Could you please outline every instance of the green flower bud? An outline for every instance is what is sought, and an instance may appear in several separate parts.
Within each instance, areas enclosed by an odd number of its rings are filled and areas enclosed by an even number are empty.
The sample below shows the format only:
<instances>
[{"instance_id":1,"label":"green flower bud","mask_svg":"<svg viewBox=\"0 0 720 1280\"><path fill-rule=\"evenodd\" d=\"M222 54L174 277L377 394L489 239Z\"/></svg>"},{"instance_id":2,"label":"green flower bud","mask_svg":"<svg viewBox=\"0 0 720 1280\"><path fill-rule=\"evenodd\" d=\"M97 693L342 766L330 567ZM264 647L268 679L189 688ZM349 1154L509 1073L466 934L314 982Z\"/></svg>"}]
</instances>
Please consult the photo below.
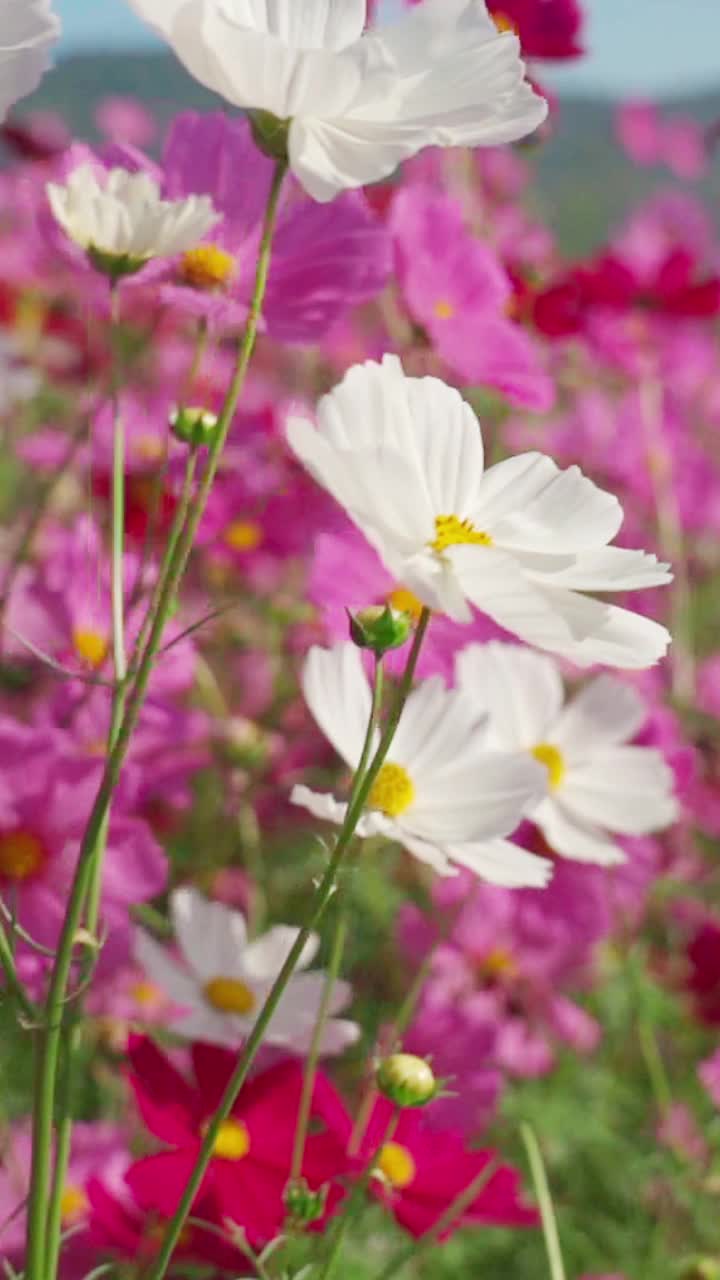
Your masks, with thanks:
<instances>
[{"instance_id":1,"label":"green flower bud","mask_svg":"<svg viewBox=\"0 0 720 1280\"><path fill-rule=\"evenodd\" d=\"M392 1055L380 1063L376 1073L376 1081L379 1091L387 1098L398 1106L403 1108L424 1106L435 1098L438 1092L438 1083L428 1062L414 1055L402 1053Z\"/></svg>"},{"instance_id":2,"label":"green flower bud","mask_svg":"<svg viewBox=\"0 0 720 1280\"><path fill-rule=\"evenodd\" d=\"M405 644L412 630L412 617L407 613L398 611L387 605L367 607L354 615L348 613L351 639L359 647L371 650L380 656L389 650L397 648Z\"/></svg>"},{"instance_id":3,"label":"green flower bud","mask_svg":"<svg viewBox=\"0 0 720 1280\"><path fill-rule=\"evenodd\" d=\"M145 256L135 256L128 254L117 254L91 246L86 250L87 258L95 269L108 277L111 281L116 282L123 278L136 273L146 266L150 259Z\"/></svg>"},{"instance_id":4,"label":"green flower bud","mask_svg":"<svg viewBox=\"0 0 720 1280\"><path fill-rule=\"evenodd\" d=\"M169 419L170 426L177 439L184 443L197 447L211 444L218 425L218 417L210 411L201 407L190 406L177 408L171 412Z\"/></svg>"},{"instance_id":5,"label":"green flower bud","mask_svg":"<svg viewBox=\"0 0 720 1280\"><path fill-rule=\"evenodd\" d=\"M277 161L288 161L288 137L291 120L278 117L269 111L259 109L248 112L254 141L257 146L264 154Z\"/></svg>"},{"instance_id":6,"label":"green flower bud","mask_svg":"<svg viewBox=\"0 0 720 1280\"><path fill-rule=\"evenodd\" d=\"M311 1190L306 1181L302 1178L288 1184L285 1190L284 1199L287 1212L290 1223L296 1226L307 1226L319 1220L324 1215L327 1197L327 1186L323 1186L316 1191Z\"/></svg>"}]
</instances>

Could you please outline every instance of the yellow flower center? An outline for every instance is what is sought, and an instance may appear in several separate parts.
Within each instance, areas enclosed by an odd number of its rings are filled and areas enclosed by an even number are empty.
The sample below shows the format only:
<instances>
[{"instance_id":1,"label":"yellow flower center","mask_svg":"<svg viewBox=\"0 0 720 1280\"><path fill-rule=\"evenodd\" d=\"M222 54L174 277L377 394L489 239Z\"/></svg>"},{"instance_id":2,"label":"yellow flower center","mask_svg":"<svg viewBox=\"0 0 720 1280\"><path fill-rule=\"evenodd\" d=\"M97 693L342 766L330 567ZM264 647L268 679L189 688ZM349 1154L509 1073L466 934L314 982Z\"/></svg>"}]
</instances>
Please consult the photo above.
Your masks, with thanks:
<instances>
[{"instance_id":1,"label":"yellow flower center","mask_svg":"<svg viewBox=\"0 0 720 1280\"><path fill-rule=\"evenodd\" d=\"M398 817L410 807L415 797L415 790L413 782L403 766L392 763L387 763L382 766L370 790L368 798L368 807L379 810L390 817Z\"/></svg>"},{"instance_id":2,"label":"yellow flower center","mask_svg":"<svg viewBox=\"0 0 720 1280\"><path fill-rule=\"evenodd\" d=\"M448 299L438 299L434 305L434 312L437 318L442 319L449 319L454 317L455 313L455 307Z\"/></svg>"},{"instance_id":3,"label":"yellow flower center","mask_svg":"<svg viewBox=\"0 0 720 1280\"><path fill-rule=\"evenodd\" d=\"M96 668L101 666L107 656L109 647L107 637L97 630L90 628L76 628L73 632L72 638L75 651L78 657L89 666Z\"/></svg>"},{"instance_id":4,"label":"yellow flower center","mask_svg":"<svg viewBox=\"0 0 720 1280\"><path fill-rule=\"evenodd\" d=\"M543 742L532 749L532 754L548 771L550 785L552 789L559 787L565 775L566 767L563 756L559 749L551 743Z\"/></svg>"},{"instance_id":5,"label":"yellow flower center","mask_svg":"<svg viewBox=\"0 0 720 1280\"><path fill-rule=\"evenodd\" d=\"M63 1223L72 1223L89 1210L89 1200L82 1187L72 1184L65 1187L62 1193L60 1203L60 1210Z\"/></svg>"},{"instance_id":6,"label":"yellow flower center","mask_svg":"<svg viewBox=\"0 0 720 1280\"><path fill-rule=\"evenodd\" d=\"M149 981L141 980L134 984L130 990L130 995L135 1002L142 1007L147 1008L157 1007L165 1002L165 998L162 992L156 985Z\"/></svg>"},{"instance_id":7,"label":"yellow flower center","mask_svg":"<svg viewBox=\"0 0 720 1280\"><path fill-rule=\"evenodd\" d=\"M391 1141L384 1144L376 1166L394 1188L402 1190L412 1183L416 1175L416 1164L410 1151L403 1145Z\"/></svg>"},{"instance_id":8,"label":"yellow flower center","mask_svg":"<svg viewBox=\"0 0 720 1280\"><path fill-rule=\"evenodd\" d=\"M144 461L153 462L159 461L164 455L165 450L163 443L159 437L148 434L139 437L134 443L134 450L137 456Z\"/></svg>"},{"instance_id":9,"label":"yellow flower center","mask_svg":"<svg viewBox=\"0 0 720 1280\"><path fill-rule=\"evenodd\" d=\"M214 244L205 244L184 253L182 260L181 273L184 282L199 290L213 290L222 288L228 283L235 269L235 260L231 254Z\"/></svg>"},{"instance_id":10,"label":"yellow flower center","mask_svg":"<svg viewBox=\"0 0 720 1280\"><path fill-rule=\"evenodd\" d=\"M517 967L512 954L505 948L497 946L481 959L480 969L483 976L494 978L494 977L511 976L516 973Z\"/></svg>"},{"instance_id":11,"label":"yellow flower center","mask_svg":"<svg viewBox=\"0 0 720 1280\"><path fill-rule=\"evenodd\" d=\"M41 869L46 857L42 842L30 832L21 829L0 834L0 877L18 881L25 881L33 876Z\"/></svg>"},{"instance_id":12,"label":"yellow flower center","mask_svg":"<svg viewBox=\"0 0 720 1280\"><path fill-rule=\"evenodd\" d=\"M253 551L263 542L263 528L255 522L239 520L231 523L224 531L223 538L227 546L236 551Z\"/></svg>"},{"instance_id":13,"label":"yellow flower center","mask_svg":"<svg viewBox=\"0 0 720 1280\"><path fill-rule=\"evenodd\" d=\"M431 548L438 553L442 553L449 547L457 545L477 545L489 547L493 545L493 539L489 534L476 528L469 519L461 519L454 515L439 515L435 519L436 537L430 544Z\"/></svg>"},{"instance_id":14,"label":"yellow flower center","mask_svg":"<svg viewBox=\"0 0 720 1280\"><path fill-rule=\"evenodd\" d=\"M396 610L409 614L413 619L418 620L421 614L423 607L422 603L412 592L401 586L398 586L390 592L387 598L387 603Z\"/></svg>"},{"instance_id":15,"label":"yellow flower center","mask_svg":"<svg viewBox=\"0 0 720 1280\"><path fill-rule=\"evenodd\" d=\"M517 26L509 16L502 12L497 12L493 14L493 20L497 29L501 33L510 32L517 35Z\"/></svg>"},{"instance_id":16,"label":"yellow flower center","mask_svg":"<svg viewBox=\"0 0 720 1280\"><path fill-rule=\"evenodd\" d=\"M248 1155L251 1147L250 1135L244 1122L233 1119L228 1119L223 1122L216 1138L213 1150L216 1157L232 1161L240 1161Z\"/></svg>"},{"instance_id":17,"label":"yellow flower center","mask_svg":"<svg viewBox=\"0 0 720 1280\"><path fill-rule=\"evenodd\" d=\"M221 1012L245 1016L251 1014L256 1006L256 997L252 990L243 982L232 978L219 976L208 981L204 988L204 995L209 1004L215 1009Z\"/></svg>"}]
</instances>

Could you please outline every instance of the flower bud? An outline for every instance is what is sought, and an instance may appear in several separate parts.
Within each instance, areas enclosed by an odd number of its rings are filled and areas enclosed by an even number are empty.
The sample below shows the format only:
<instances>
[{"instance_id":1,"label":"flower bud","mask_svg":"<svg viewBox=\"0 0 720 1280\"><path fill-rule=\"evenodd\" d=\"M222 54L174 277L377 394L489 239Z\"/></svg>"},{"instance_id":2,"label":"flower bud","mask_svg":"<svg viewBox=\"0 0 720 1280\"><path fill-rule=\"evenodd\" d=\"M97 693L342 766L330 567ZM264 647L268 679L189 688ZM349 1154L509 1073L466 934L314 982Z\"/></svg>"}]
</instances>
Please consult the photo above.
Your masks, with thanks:
<instances>
[{"instance_id":1,"label":"flower bud","mask_svg":"<svg viewBox=\"0 0 720 1280\"><path fill-rule=\"evenodd\" d=\"M402 1053L392 1055L380 1063L376 1073L376 1081L378 1088L383 1095L399 1107L417 1107L425 1105L436 1097L438 1090L438 1084L429 1063L423 1059L414 1055Z\"/></svg>"},{"instance_id":2,"label":"flower bud","mask_svg":"<svg viewBox=\"0 0 720 1280\"><path fill-rule=\"evenodd\" d=\"M395 610L388 605L367 607L354 615L349 613L350 633L352 641L359 647L370 649L380 656L389 650L397 648L406 643L412 629L412 619L409 614Z\"/></svg>"},{"instance_id":3,"label":"flower bud","mask_svg":"<svg viewBox=\"0 0 720 1280\"><path fill-rule=\"evenodd\" d=\"M277 161L288 161L288 137L291 120L281 118L266 110L257 109L249 112L250 122L254 141L256 145L264 154Z\"/></svg>"},{"instance_id":4,"label":"flower bud","mask_svg":"<svg viewBox=\"0 0 720 1280\"><path fill-rule=\"evenodd\" d=\"M90 246L86 251L87 257L92 266L99 272L107 276L111 282L115 283L128 276L135 274L146 266L150 260L147 256L119 253Z\"/></svg>"},{"instance_id":5,"label":"flower bud","mask_svg":"<svg viewBox=\"0 0 720 1280\"><path fill-rule=\"evenodd\" d=\"M302 1178L289 1183L285 1190L284 1199L288 1217L291 1223L298 1226L306 1226L321 1219L325 1211L327 1196L327 1186L323 1186L316 1191L311 1190L306 1181Z\"/></svg>"},{"instance_id":6,"label":"flower bud","mask_svg":"<svg viewBox=\"0 0 720 1280\"><path fill-rule=\"evenodd\" d=\"M177 439L184 443L197 447L211 444L218 425L218 418L214 413L201 407L193 406L183 406L173 410L169 417L169 423L172 430Z\"/></svg>"}]
</instances>

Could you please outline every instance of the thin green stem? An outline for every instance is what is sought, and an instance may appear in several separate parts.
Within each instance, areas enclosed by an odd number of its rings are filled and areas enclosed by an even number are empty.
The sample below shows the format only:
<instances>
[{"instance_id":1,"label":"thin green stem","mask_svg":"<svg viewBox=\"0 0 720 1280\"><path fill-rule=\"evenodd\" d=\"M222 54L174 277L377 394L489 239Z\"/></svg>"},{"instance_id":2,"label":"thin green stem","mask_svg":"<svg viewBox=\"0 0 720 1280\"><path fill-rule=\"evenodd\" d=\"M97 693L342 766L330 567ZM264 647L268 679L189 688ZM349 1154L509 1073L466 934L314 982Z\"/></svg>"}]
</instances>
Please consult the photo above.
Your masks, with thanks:
<instances>
[{"instance_id":1,"label":"thin green stem","mask_svg":"<svg viewBox=\"0 0 720 1280\"><path fill-rule=\"evenodd\" d=\"M637 1026L638 1042L649 1079L655 1104L660 1117L664 1117L672 1106L672 1093L666 1069L653 1027L644 1017L640 1017Z\"/></svg>"},{"instance_id":2,"label":"thin green stem","mask_svg":"<svg viewBox=\"0 0 720 1280\"><path fill-rule=\"evenodd\" d=\"M521 1136L526 1149L534 1188L540 1211L545 1245L551 1280L567 1280L563 1260L555 1212L541 1149L531 1125L524 1123L520 1127Z\"/></svg>"},{"instance_id":3,"label":"thin green stem","mask_svg":"<svg viewBox=\"0 0 720 1280\"><path fill-rule=\"evenodd\" d=\"M339 1260L341 1251L348 1229L354 1220L367 1192L372 1178L378 1167L385 1145L391 1141L397 1129L401 1113L399 1107L394 1107L381 1140L378 1144L361 1176L354 1185L342 1214L338 1221L329 1245L328 1252L318 1280L330 1280Z\"/></svg>"},{"instance_id":4,"label":"thin green stem","mask_svg":"<svg viewBox=\"0 0 720 1280\"><path fill-rule=\"evenodd\" d=\"M378 1280L389 1280L409 1262L421 1256L431 1247L463 1216L480 1194L495 1173L497 1166L497 1160L493 1159L458 1196L432 1226L420 1237L404 1247L393 1256L382 1271Z\"/></svg>"},{"instance_id":5,"label":"thin green stem","mask_svg":"<svg viewBox=\"0 0 720 1280\"><path fill-rule=\"evenodd\" d=\"M119 296L117 287L114 283L111 288L111 317L113 354L113 372L111 393L113 425L111 569L111 595L114 673L117 684L125 679L127 668L125 645L124 555L125 517L125 433L120 404L120 391L121 375L118 352Z\"/></svg>"},{"instance_id":6,"label":"thin green stem","mask_svg":"<svg viewBox=\"0 0 720 1280\"><path fill-rule=\"evenodd\" d=\"M256 1057L268 1026L293 974L310 935L314 931L335 891L337 874L354 837L358 822L374 782L386 758L406 701L412 686L420 652L430 619L430 610L423 609L394 704L374 756L364 775L355 774L344 821L327 868L317 890L309 919L300 931L273 985L253 1027L217 1109L207 1126L195 1166L183 1192L176 1211L168 1224L162 1246L148 1280L162 1280L178 1241L184 1224L214 1153L215 1144L222 1125L228 1118Z\"/></svg>"},{"instance_id":7,"label":"thin green stem","mask_svg":"<svg viewBox=\"0 0 720 1280\"><path fill-rule=\"evenodd\" d=\"M339 974L347 935L347 921L344 909L341 904L337 911L337 917L322 997L306 1061L293 1145L290 1179L295 1182L301 1176L312 1106L316 1074L325 1027L330 1011L333 990Z\"/></svg>"},{"instance_id":8,"label":"thin green stem","mask_svg":"<svg viewBox=\"0 0 720 1280\"><path fill-rule=\"evenodd\" d=\"M29 998L17 974L12 946L6 934L4 926L0 921L0 964L5 974L7 989L15 1000L25 1016L33 1022L37 1019L38 1011Z\"/></svg>"}]
</instances>

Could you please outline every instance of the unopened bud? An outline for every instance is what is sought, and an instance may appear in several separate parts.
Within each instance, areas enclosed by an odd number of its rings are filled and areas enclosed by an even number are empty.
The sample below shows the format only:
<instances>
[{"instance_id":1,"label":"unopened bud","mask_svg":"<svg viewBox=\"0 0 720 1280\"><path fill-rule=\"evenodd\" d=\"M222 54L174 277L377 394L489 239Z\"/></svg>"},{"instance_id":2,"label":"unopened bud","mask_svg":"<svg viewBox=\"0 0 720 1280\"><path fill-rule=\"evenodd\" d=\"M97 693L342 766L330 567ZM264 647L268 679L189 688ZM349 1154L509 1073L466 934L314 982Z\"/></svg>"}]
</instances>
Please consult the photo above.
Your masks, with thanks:
<instances>
[{"instance_id":1,"label":"unopened bud","mask_svg":"<svg viewBox=\"0 0 720 1280\"><path fill-rule=\"evenodd\" d=\"M403 1108L424 1106L435 1098L438 1092L438 1083L428 1062L412 1054L398 1053L392 1055L380 1063L376 1073L376 1081L378 1088L383 1095L398 1106Z\"/></svg>"},{"instance_id":2,"label":"unopened bud","mask_svg":"<svg viewBox=\"0 0 720 1280\"><path fill-rule=\"evenodd\" d=\"M298 1226L308 1226L324 1216L327 1198L327 1186L322 1187L315 1191L310 1188L305 1180L301 1178L288 1184L284 1194L285 1205L290 1222Z\"/></svg>"},{"instance_id":3,"label":"unopened bud","mask_svg":"<svg viewBox=\"0 0 720 1280\"><path fill-rule=\"evenodd\" d=\"M175 408L170 414L169 421L172 430L177 439L184 443L197 447L211 444L218 425L218 417L212 412L201 407L191 406Z\"/></svg>"},{"instance_id":4,"label":"unopened bud","mask_svg":"<svg viewBox=\"0 0 720 1280\"><path fill-rule=\"evenodd\" d=\"M86 251L88 260L97 271L105 275L114 283L143 269L150 260L147 256L138 256L126 253L116 253L91 246Z\"/></svg>"},{"instance_id":5,"label":"unopened bud","mask_svg":"<svg viewBox=\"0 0 720 1280\"><path fill-rule=\"evenodd\" d=\"M385 605L368 607L353 615L348 613L351 639L359 647L369 649L379 655L405 644L412 630L412 619L410 615Z\"/></svg>"},{"instance_id":6,"label":"unopened bud","mask_svg":"<svg viewBox=\"0 0 720 1280\"><path fill-rule=\"evenodd\" d=\"M252 134L256 145L263 153L276 161L288 161L288 139L291 120L276 116L273 112L257 109L249 112Z\"/></svg>"}]
</instances>

